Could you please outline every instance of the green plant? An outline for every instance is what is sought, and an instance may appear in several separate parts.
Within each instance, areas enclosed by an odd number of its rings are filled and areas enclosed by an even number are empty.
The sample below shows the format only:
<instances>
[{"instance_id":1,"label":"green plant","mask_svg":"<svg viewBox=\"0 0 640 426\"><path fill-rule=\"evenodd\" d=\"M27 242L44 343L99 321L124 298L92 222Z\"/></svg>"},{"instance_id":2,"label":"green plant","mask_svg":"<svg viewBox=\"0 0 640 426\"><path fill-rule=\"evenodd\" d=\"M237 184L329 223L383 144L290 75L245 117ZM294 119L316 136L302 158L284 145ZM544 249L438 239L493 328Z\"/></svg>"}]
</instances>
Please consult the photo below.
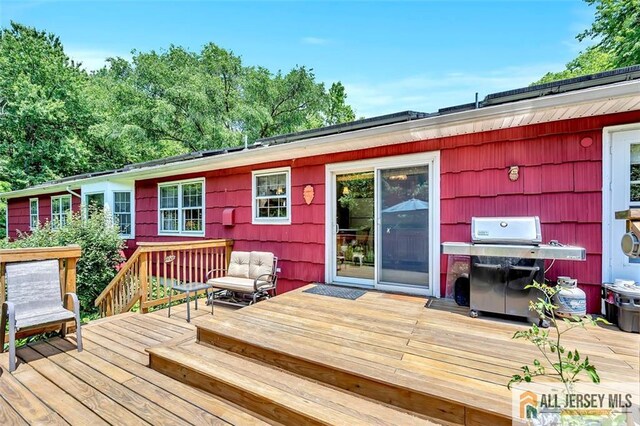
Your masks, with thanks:
<instances>
[{"instance_id":1,"label":"green plant","mask_svg":"<svg viewBox=\"0 0 640 426\"><path fill-rule=\"evenodd\" d=\"M527 330L519 331L514 334L513 339L524 339L534 344L539 350L542 355L542 360L534 359L532 365L521 366L521 373L513 375L507 386L510 390L512 385L524 382L530 383L537 377L543 376L561 382L568 394L572 393L573 385L580 380L580 376L583 372L595 383L599 383L600 379L595 366L590 363L588 356L583 359L577 349L572 351L566 349L562 342L562 337L568 332L576 328L583 328L587 325L595 325L599 323L609 323L602 318L594 318L589 315L582 317L574 316L570 319L557 317L558 306L553 303L553 297L562 289L558 286L553 287L543 283L535 282L525 288L533 288L539 290L542 295L535 302L531 300L529 309L537 313L541 320L548 321L550 325L549 329L543 329L534 324Z\"/></svg>"},{"instance_id":2,"label":"green plant","mask_svg":"<svg viewBox=\"0 0 640 426\"><path fill-rule=\"evenodd\" d=\"M122 250L125 243L119 235L118 226L110 224L110 217L101 210L95 210L86 218L80 213L74 213L70 215L65 226L55 230L50 222L45 222L28 234L20 233L15 241L10 242L3 240L1 246L8 248L42 247L61 246L77 244L82 248L82 254L77 265L77 291L83 319L91 319L97 316L97 308L93 305L96 298L116 274L118 265L124 261Z\"/></svg>"}]
</instances>

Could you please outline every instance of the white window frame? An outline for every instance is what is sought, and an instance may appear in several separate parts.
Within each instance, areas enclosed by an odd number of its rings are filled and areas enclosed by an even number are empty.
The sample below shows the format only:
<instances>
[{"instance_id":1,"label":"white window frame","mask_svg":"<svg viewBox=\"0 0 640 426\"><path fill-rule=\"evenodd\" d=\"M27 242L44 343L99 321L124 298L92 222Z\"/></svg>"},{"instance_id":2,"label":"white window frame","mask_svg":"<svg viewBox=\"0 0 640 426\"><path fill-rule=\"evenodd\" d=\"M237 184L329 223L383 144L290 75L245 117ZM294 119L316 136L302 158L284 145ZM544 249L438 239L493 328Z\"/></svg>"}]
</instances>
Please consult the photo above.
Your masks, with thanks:
<instances>
[{"instance_id":1,"label":"white window frame","mask_svg":"<svg viewBox=\"0 0 640 426\"><path fill-rule=\"evenodd\" d=\"M29 201L29 206L30 230L33 230L37 228L39 224L39 198L30 198ZM34 223L34 215L32 211L32 204L35 200L36 209L35 218L35 226Z\"/></svg>"},{"instance_id":2,"label":"white window frame","mask_svg":"<svg viewBox=\"0 0 640 426\"><path fill-rule=\"evenodd\" d=\"M89 198L91 195L102 194L103 198L103 211L105 207L106 209L107 203L107 191L92 191L94 192L83 193L81 194L84 208L83 209L83 217L84 219L88 218L89 206Z\"/></svg>"},{"instance_id":3,"label":"white window frame","mask_svg":"<svg viewBox=\"0 0 640 426\"><path fill-rule=\"evenodd\" d=\"M61 224L61 221L56 221L56 216L62 219L64 212L54 212L53 208L54 204L54 200L62 199L67 198L69 199L69 211L65 214L70 215L73 210L72 199L71 194L66 195L51 196L51 217L52 229L59 229L59 225ZM67 224L68 216L65 220L65 225Z\"/></svg>"},{"instance_id":4,"label":"white window frame","mask_svg":"<svg viewBox=\"0 0 640 426\"><path fill-rule=\"evenodd\" d=\"M157 192L157 202L158 210L157 214L158 222L158 235L171 236L189 236L200 237L205 235L206 221L206 195L205 178L198 178L196 179L192 179L158 183ZM186 184L191 184L194 183L202 183L202 231L187 231L182 229L183 223L183 197L182 186ZM178 212L178 230L174 230L166 231L162 230L161 203L161 187L178 186L178 204L177 208Z\"/></svg>"},{"instance_id":5,"label":"white window frame","mask_svg":"<svg viewBox=\"0 0 640 426\"><path fill-rule=\"evenodd\" d=\"M124 239L133 239L135 234L134 231L135 221L134 212L135 214L134 196L134 192L131 190L112 190L111 194L113 201L113 205L111 209L111 216L115 224L115 218L117 213L116 210L116 201L115 197L116 193L128 193L130 197L129 203L130 207L129 216L130 214L130 233L126 234L120 233L119 235Z\"/></svg>"},{"instance_id":6,"label":"white window frame","mask_svg":"<svg viewBox=\"0 0 640 426\"><path fill-rule=\"evenodd\" d=\"M252 224L261 225L259 224L276 225L287 225L291 224L292 209L291 202L291 167L284 167L280 168L277 168L252 171ZM286 175L286 202L287 216L279 218L259 218L257 212L257 187L256 183L257 177L279 174L283 174L284 172Z\"/></svg>"}]
</instances>

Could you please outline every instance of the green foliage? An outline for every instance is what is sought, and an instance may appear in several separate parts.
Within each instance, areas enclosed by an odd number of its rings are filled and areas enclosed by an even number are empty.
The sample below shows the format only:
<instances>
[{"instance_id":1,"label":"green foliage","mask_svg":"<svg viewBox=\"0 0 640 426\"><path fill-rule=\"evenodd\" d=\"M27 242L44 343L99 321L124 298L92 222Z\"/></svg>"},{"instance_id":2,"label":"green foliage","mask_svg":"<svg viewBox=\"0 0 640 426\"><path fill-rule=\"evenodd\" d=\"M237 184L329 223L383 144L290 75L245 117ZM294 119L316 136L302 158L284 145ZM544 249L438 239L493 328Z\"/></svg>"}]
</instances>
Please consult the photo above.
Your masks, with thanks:
<instances>
[{"instance_id":1,"label":"green foliage","mask_svg":"<svg viewBox=\"0 0 640 426\"><path fill-rule=\"evenodd\" d=\"M578 55L578 57L568 63L565 70L558 72L550 72L546 74L539 80L531 84L541 84L596 73L612 69L617 67L613 65L612 56L610 53L604 51L600 48L591 46Z\"/></svg>"},{"instance_id":2,"label":"green foliage","mask_svg":"<svg viewBox=\"0 0 640 426\"><path fill-rule=\"evenodd\" d=\"M274 73L264 68L243 65L240 57L212 43L195 52L173 45L166 50L143 52L134 51L131 61L121 58L109 58L107 67L89 74L66 56L62 43L57 36L12 22L10 27L0 30L0 182L9 182L13 190L78 173L116 168L129 164L190 152L240 145L245 135L250 142L260 138L354 120L353 110L346 103L346 94L343 84L335 83L327 90L323 84L317 82L311 69L300 65L286 73Z\"/></svg>"},{"instance_id":3,"label":"green foliage","mask_svg":"<svg viewBox=\"0 0 640 426\"><path fill-rule=\"evenodd\" d=\"M6 248L44 247L61 246L77 244L82 248L82 254L77 265L77 292L81 307L81 316L94 318L98 310L94 307L94 302L97 297L116 274L118 265L125 260L122 255L124 243L120 237L116 226L107 226L109 218L101 211L95 211L87 218L83 218L81 213L70 214L66 226L54 230L50 221L41 225L28 234L20 234L16 240L11 242L3 240L1 245Z\"/></svg>"},{"instance_id":4,"label":"green foliage","mask_svg":"<svg viewBox=\"0 0 640 426\"><path fill-rule=\"evenodd\" d=\"M596 15L591 27L577 36L577 40L591 39L598 40L596 47L611 55L611 64L613 68L635 65L640 63L640 0L584 0L590 5L596 5Z\"/></svg>"},{"instance_id":5,"label":"green foliage","mask_svg":"<svg viewBox=\"0 0 640 426\"><path fill-rule=\"evenodd\" d=\"M525 382L532 382L537 377L545 377L561 382L565 387L568 393L572 393L573 385L580 380L580 374L587 375L592 382L599 383L600 379L595 366L590 363L588 356L583 358L577 350L567 350L560 339L564 334L576 328L583 328L587 325L595 325L600 322L607 323L603 318L594 318L589 315L582 317L575 316L570 319L566 318L560 319L556 316L557 307L553 302L553 297L561 290L560 286L551 286L535 282L525 288L534 288L540 291L542 297L530 302L530 310L536 312L540 319L550 323L550 329L543 329L534 324L527 330L519 331L514 334L513 339L524 339L534 344L539 350L542 355L542 360L534 359L531 365L521 366L521 373L513 375L507 386L509 389L514 384Z\"/></svg>"},{"instance_id":6,"label":"green foliage","mask_svg":"<svg viewBox=\"0 0 640 426\"><path fill-rule=\"evenodd\" d=\"M88 151L83 143L84 131L91 122L91 114L85 101L84 90L88 77L65 54L61 43L57 37L13 22L10 27L0 30L0 180L11 182L14 188L20 188L84 170L87 166Z\"/></svg>"},{"instance_id":7,"label":"green foliage","mask_svg":"<svg viewBox=\"0 0 640 426\"><path fill-rule=\"evenodd\" d=\"M596 15L591 27L576 36L578 41L595 40L595 45L588 47L578 55L578 57L568 63L564 71L548 73L533 84L545 83L604 71L617 68L640 64L640 0L583 0L588 4L596 7Z\"/></svg>"}]
</instances>

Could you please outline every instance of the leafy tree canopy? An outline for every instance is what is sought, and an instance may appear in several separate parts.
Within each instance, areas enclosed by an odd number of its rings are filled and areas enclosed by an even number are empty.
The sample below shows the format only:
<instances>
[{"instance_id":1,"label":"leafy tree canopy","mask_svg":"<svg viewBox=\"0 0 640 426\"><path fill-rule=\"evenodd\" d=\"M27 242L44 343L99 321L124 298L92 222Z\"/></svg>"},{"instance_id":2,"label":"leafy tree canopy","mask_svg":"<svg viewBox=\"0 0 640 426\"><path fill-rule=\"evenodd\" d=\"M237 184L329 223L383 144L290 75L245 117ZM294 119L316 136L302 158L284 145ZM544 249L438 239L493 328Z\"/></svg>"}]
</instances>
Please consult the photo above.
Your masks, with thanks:
<instances>
[{"instance_id":1,"label":"leafy tree canopy","mask_svg":"<svg viewBox=\"0 0 640 426\"><path fill-rule=\"evenodd\" d=\"M344 86L337 81L328 89L316 80L312 70L300 65L287 72L274 73L262 67L244 65L240 57L210 42L197 53L175 45L161 51L133 52L133 59L110 58L105 68L89 74L66 55L61 41L54 35L12 22L9 27L0 30L0 186L17 189L74 174L120 167L128 163L145 161L192 151L213 149L241 144L245 135L249 140L349 121L355 118L352 108L347 104Z\"/></svg>"},{"instance_id":2,"label":"leafy tree canopy","mask_svg":"<svg viewBox=\"0 0 640 426\"><path fill-rule=\"evenodd\" d=\"M595 19L591 27L576 36L579 41L594 40L595 44L587 48L566 65L566 70L548 73L533 84L539 84L608 70L632 65L640 64L640 0L584 0L588 4L596 7Z\"/></svg>"}]
</instances>

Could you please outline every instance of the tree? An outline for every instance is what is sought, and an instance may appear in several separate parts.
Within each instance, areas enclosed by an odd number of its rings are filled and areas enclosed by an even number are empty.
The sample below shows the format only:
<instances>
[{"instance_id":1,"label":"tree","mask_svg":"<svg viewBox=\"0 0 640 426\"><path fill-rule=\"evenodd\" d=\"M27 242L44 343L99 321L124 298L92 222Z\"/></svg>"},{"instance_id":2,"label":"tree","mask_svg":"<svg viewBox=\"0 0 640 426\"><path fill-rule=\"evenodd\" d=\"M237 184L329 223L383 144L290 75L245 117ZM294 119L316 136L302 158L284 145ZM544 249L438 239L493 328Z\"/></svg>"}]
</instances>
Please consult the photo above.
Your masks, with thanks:
<instances>
[{"instance_id":1,"label":"tree","mask_svg":"<svg viewBox=\"0 0 640 426\"><path fill-rule=\"evenodd\" d=\"M61 43L56 36L12 22L10 28L0 30L0 157L0 180L10 182L13 189L17 189L80 172L86 169L88 152L83 142L84 132L93 118L83 95L83 89L88 77L65 54Z\"/></svg>"},{"instance_id":2,"label":"tree","mask_svg":"<svg viewBox=\"0 0 640 426\"><path fill-rule=\"evenodd\" d=\"M346 94L341 83L334 83L329 90L316 81L312 70L300 65L287 73L273 73L264 68L244 66L240 57L212 43L206 44L199 53L174 45L165 50L133 53L133 59L109 58L104 69L89 74L67 56L58 36L12 22L10 28L0 29L0 184L7 183L12 190L75 174L117 168L129 164L195 151L215 149L239 145L245 136L251 140L353 120L353 111L346 103Z\"/></svg>"},{"instance_id":3,"label":"tree","mask_svg":"<svg viewBox=\"0 0 640 426\"><path fill-rule=\"evenodd\" d=\"M640 64L640 0L584 0L590 5L596 5L596 12L595 19L591 27L577 36L578 41L586 39L598 40L596 47L611 55L611 64L614 68Z\"/></svg>"},{"instance_id":4,"label":"tree","mask_svg":"<svg viewBox=\"0 0 640 426\"><path fill-rule=\"evenodd\" d=\"M640 63L640 0L584 0L591 6L596 5L596 15L591 27L576 36L579 41L589 40L597 40L596 44L587 48L574 59L568 63L565 70L558 72L550 72L532 84L545 83L563 79L585 75Z\"/></svg>"}]
</instances>

